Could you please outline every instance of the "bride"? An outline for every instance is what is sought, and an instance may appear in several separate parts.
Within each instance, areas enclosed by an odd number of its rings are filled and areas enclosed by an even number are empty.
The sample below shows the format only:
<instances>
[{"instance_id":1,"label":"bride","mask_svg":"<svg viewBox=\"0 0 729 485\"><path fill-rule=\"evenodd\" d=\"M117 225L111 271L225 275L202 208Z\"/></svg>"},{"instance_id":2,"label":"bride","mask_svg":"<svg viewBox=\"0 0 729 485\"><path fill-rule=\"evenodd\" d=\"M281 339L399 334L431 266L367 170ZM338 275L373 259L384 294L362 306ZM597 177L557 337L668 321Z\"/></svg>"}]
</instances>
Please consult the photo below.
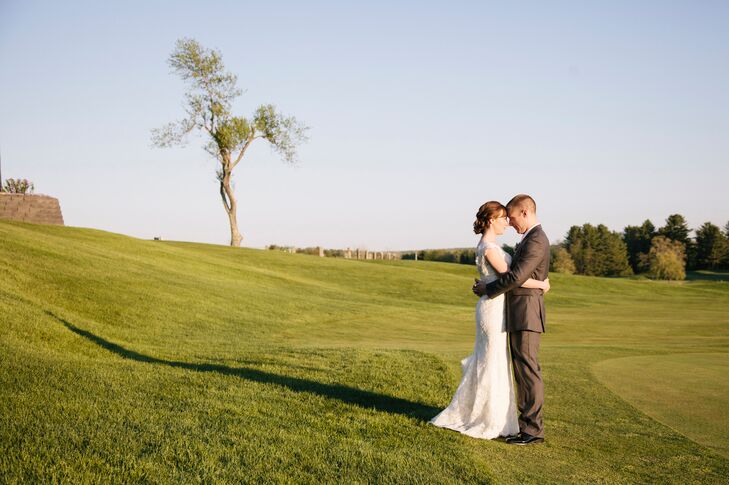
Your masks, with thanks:
<instances>
[{"instance_id":1,"label":"bride","mask_svg":"<svg viewBox=\"0 0 729 485\"><path fill-rule=\"evenodd\" d=\"M436 426L454 430L475 438L490 439L518 434L519 430L505 323L504 294L492 299L481 297L476 305L476 339L473 353L461 361L462 378L449 406L429 421ZM512 258L496 242L496 236L503 234L508 224L505 207L497 201L488 201L479 208L474 225L474 232L483 235L476 249L476 263L481 279L489 282L497 279L499 274L508 271ZM542 281L529 279L521 287L541 289L545 292L549 291L549 280Z\"/></svg>"}]
</instances>

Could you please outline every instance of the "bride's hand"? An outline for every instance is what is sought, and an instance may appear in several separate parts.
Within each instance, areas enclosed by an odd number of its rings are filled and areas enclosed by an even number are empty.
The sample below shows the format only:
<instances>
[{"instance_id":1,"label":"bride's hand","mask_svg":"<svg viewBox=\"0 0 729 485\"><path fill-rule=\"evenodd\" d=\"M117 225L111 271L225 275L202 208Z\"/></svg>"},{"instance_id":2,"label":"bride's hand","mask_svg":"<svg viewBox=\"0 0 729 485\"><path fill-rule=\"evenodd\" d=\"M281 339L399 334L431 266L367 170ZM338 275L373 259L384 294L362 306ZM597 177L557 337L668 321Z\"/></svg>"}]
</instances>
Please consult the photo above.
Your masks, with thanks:
<instances>
[{"instance_id":1,"label":"bride's hand","mask_svg":"<svg viewBox=\"0 0 729 485\"><path fill-rule=\"evenodd\" d=\"M550 285L549 278L546 278L544 281L545 287L543 290L543 291L545 294L549 291L551 287Z\"/></svg>"}]
</instances>

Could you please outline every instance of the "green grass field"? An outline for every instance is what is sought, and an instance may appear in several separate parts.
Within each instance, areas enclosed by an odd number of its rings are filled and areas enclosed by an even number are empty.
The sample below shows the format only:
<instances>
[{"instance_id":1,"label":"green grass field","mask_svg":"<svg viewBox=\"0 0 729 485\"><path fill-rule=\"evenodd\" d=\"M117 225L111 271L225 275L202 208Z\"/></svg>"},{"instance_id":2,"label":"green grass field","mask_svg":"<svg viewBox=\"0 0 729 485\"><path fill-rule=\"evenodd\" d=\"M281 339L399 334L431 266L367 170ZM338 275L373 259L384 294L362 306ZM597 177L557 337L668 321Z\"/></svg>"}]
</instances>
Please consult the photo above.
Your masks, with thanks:
<instances>
[{"instance_id":1,"label":"green grass field","mask_svg":"<svg viewBox=\"0 0 729 485\"><path fill-rule=\"evenodd\" d=\"M472 351L475 297L469 291L475 269L461 265L415 261L365 262L186 243L144 241L99 231L0 221L0 483L56 482L158 482L523 483L723 483L729 475L729 420L724 409L729 402L729 283L713 276L680 283L554 275L548 298L548 333L544 336L541 357L546 386L546 444L523 448L469 438L427 425L427 420L447 405L459 379L458 360Z\"/></svg>"}]
</instances>

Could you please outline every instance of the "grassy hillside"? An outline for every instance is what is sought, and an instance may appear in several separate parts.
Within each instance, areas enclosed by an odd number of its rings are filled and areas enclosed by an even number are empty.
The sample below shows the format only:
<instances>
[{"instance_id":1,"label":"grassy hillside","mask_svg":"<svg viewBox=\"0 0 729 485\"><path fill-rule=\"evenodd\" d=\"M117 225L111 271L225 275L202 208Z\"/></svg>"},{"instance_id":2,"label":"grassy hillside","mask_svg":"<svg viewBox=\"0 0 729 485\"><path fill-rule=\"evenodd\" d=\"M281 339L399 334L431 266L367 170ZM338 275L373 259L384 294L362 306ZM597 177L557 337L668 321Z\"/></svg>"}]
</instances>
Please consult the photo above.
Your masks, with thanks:
<instances>
[{"instance_id":1,"label":"grassy hillside","mask_svg":"<svg viewBox=\"0 0 729 485\"><path fill-rule=\"evenodd\" d=\"M546 384L546 445L523 448L473 439L427 425L427 420L448 403L459 378L458 361L472 350L474 297L468 292L475 271L467 266L415 261L365 262L195 244L144 241L98 231L0 221L0 477L9 482L57 481L162 482L293 480L303 482L631 482L720 483L729 473L726 417L720 406L729 401L725 373L729 348L729 283L714 280L676 283L553 275L553 290L548 296L548 327L541 354Z\"/></svg>"}]
</instances>

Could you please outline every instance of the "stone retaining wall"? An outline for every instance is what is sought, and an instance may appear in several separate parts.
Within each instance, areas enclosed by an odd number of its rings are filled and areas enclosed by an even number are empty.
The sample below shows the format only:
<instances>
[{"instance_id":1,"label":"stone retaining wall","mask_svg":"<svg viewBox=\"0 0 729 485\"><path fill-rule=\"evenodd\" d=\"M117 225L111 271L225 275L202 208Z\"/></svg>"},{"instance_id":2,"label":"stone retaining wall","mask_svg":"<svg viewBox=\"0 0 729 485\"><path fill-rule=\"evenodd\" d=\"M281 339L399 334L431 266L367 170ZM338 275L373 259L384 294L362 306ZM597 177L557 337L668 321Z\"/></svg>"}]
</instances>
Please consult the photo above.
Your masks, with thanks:
<instances>
[{"instance_id":1,"label":"stone retaining wall","mask_svg":"<svg viewBox=\"0 0 729 485\"><path fill-rule=\"evenodd\" d=\"M59 202L56 198L43 195L23 194L12 194L4 192L0 192L0 219L7 219L19 221L43 224L49 224L64 225L64 222Z\"/></svg>"}]
</instances>

